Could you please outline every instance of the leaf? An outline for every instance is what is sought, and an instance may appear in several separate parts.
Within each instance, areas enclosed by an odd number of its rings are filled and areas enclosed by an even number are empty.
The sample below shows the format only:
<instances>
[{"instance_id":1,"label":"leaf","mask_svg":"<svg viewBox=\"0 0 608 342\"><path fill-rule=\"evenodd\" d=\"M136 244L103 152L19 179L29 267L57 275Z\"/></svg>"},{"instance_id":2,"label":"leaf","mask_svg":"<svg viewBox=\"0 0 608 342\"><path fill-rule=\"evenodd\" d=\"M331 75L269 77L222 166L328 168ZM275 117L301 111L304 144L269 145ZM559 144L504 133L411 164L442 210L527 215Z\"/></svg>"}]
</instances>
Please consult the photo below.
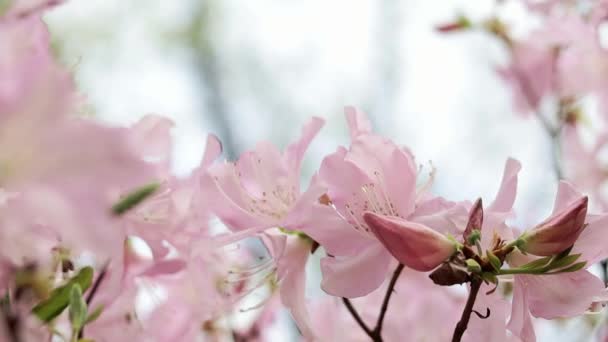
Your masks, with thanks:
<instances>
[{"instance_id":1,"label":"leaf","mask_svg":"<svg viewBox=\"0 0 608 342\"><path fill-rule=\"evenodd\" d=\"M429 276L435 284L443 286L448 286L465 283L469 281L470 277L464 265L464 261L457 260L455 261L445 262L440 266L433 271Z\"/></svg>"},{"instance_id":2,"label":"leaf","mask_svg":"<svg viewBox=\"0 0 608 342\"><path fill-rule=\"evenodd\" d=\"M555 274L560 273L575 272L585 268L585 267L587 263L586 261L581 261L583 262L579 262L572 265L563 269L548 273L546 274Z\"/></svg>"},{"instance_id":3,"label":"leaf","mask_svg":"<svg viewBox=\"0 0 608 342\"><path fill-rule=\"evenodd\" d=\"M545 266L551 261L553 257L550 256L537 259L521 266L519 269L525 269L529 270L541 268Z\"/></svg>"},{"instance_id":4,"label":"leaf","mask_svg":"<svg viewBox=\"0 0 608 342\"><path fill-rule=\"evenodd\" d=\"M486 253L488 259L491 265L496 271L500 270L501 266L501 262L499 258L492 252L489 250L487 250Z\"/></svg>"},{"instance_id":5,"label":"leaf","mask_svg":"<svg viewBox=\"0 0 608 342\"><path fill-rule=\"evenodd\" d=\"M101 314L103 312L104 308L104 306L103 305L99 305L88 315L85 321L85 325L95 321Z\"/></svg>"},{"instance_id":6,"label":"leaf","mask_svg":"<svg viewBox=\"0 0 608 342\"><path fill-rule=\"evenodd\" d=\"M160 185L157 183L152 183L141 187L133 191L123 198L118 202L112 206L112 214L119 216L125 213L139 204L154 193L158 189Z\"/></svg>"},{"instance_id":7,"label":"leaf","mask_svg":"<svg viewBox=\"0 0 608 342\"><path fill-rule=\"evenodd\" d=\"M481 272L482 269L479 263L473 259L467 259L465 260L466 266L468 271L473 273L477 273Z\"/></svg>"},{"instance_id":8,"label":"leaf","mask_svg":"<svg viewBox=\"0 0 608 342\"><path fill-rule=\"evenodd\" d=\"M87 306L82 296L82 291L79 284L74 284L71 288L70 296L69 309L69 318L74 332L78 333L84 325L87 317Z\"/></svg>"},{"instance_id":9,"label":"leaf","mask_svg":"<svg viewBox=\"0 0 608 342\"><path fill-rule=\"evenodd\" d=\"M481 275L482 279L487 282L494 283L492 284L496 284L498 283L498 279L494 273L488 272L483 272Z\"/></svg>"},{"instance_id":10,"label":"leaf","mask_svg":"<svg viewBox=\"0 0 608 342\"><path fill-rule=\"evenodd\" d=\"M555 259L558 260L563 258L569 255L573 247L573 245L571 246L565 250L561 252L557 255Z\"/></svg>"},{"instance_id":11,"label":"leaf","mask_svg":"<svg viewBox=\"0 0 608 342\"><path fill-rule=\"evenodd\" d=\"M69 305L72 288L76 284L80 286L82 292L86 291L90 287L93 276L93 267L85 267L80 270L78 274L70 279L66 284L55 289L50 294L49 298L39 303L32 309L32 313L36 315L42 322L49 322L61 314L65 308Z\"/></svg>"},{"instance_id":12,"label":"leaf","mask_svg":"<svg viewBox=\"0 0 608 342\"><path fill-rule=\"evenodd\" d=\"M573 254L575 255L570 255L559 258L561 259L556 259L546 266L546 270L548 271L557 269L565 267L570 265L574 263L581 255L582 254Z\"/></svg>"}]
</instances>

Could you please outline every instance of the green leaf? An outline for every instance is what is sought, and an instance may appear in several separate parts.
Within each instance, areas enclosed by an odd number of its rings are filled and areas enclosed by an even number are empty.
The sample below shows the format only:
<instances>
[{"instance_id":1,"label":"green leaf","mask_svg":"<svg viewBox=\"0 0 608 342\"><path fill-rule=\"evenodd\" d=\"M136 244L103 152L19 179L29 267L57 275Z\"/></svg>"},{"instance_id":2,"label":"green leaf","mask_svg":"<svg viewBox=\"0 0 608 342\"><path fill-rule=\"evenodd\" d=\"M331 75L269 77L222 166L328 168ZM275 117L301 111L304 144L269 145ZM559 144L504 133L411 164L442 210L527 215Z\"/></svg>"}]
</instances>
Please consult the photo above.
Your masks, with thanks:
<instances>
[{"instance_id":1,"label":"green leaf","mask_svg":"<svg viewBox=\"0 0 608 342\"><path fill-rule=\"evenodd\" d=\"M139 204L143 201L150 196L159 188L160 184L156 183L152 183L141 187L133 191L123 198L118 202L112 206L112 213L115 215L121 215L125 213Z\"/></svg>"},{"instance_id":2,"label":"green leaf","mask_svg":"<svg viewBox=\"0 0 608 342\"><path fill-rule=\"evenodd\" d=\"M70 304L70 297L73 286L77 284L83 292L89 288L92 282L93 274L93 267L85 267L80 270L78 274L73 277L64 285L57 288L52 291L48 299L41 302L34 307L32 311L42 322L49 322L61 314L66 307Z\"/></svg>"},{"instance_id":3,"label":"green leaf","mask_svg":"<svg viewBox=\"0 0 608 342\"><path fill-rule=\"evenodd\" d=\"M573 247L573 245L571 246L565 250L559 253L555 258L557 260L559 260L569 255Z\"/></svg>"},{"instance_id":4,"label":"green leaf","mask_svg":"<svg viewBox=\"0 0 608 342\"><path fill-rule=\"evenodd\" d=\"M494 253L489 250L487 250L486 253L488 259L493 268L497 271L500 270L501 266L501 264L500 260Z\"/></svg>"},{"instance_id":5,"label":"green leaf","mask_svg":"<svg viewBox=\"0 0 608 342\"><path fill-rule=\"evenodd\" d=\"M571 255L560 257L560 258L553 261L548 265L544 268L548 271L566 267L574 263L581 255L582 254L573 254L575 255Z\"/></svg>"},{"instance_id":6,"label":"green leaf","mask_svg":"<svg viewBox=\"0 0 608 342\"><path fill-rule=\"evenodd\" d=\"M498 279L494 273L488 272L483 272L481 276L483 280L484 280L491 283L496 284L498 283Z\"/></svg>"},{"instance_id":7,"label":"green leaf","mask_svg":"<svg viewBox=\"0 0 608 342\"><path fill-rule=\"evenodd\" d=\"M0 16L4 15L10 8L13 4L13 0L0 0Z\"/></svg>"},{"instance_id":8,"label":"green leaf","mask_svg":"<svg viewBox=\"0 0 608 342\"><path fill-rule=\"evenodd\" d=\"M550 256L546 257L545 257L538 259L537 259L521 266L517 268L521 269L532 270L544 267L545 266L554 258Z\"/></svg>"},{"instance_id":9,"label":"green leaf","mask_svg":"<svg viewBox=\"0 0 608 342\"><path fill-rule=\"evenodd\" d=\"M481 231L478 229L473 229L470 233L468 237L467 236L467 241L468 245L473 246L481 239Z\"/></svg>"},{"instance_id":10,"label":"green leaf","mask_svg":"<svg viewBox=\"0 0 608 342\"><path fill-rule=\"evenodd\" d=\"M101 314L103 311L104 310L104 306L103 305L99 305L88 315L85 321L85 325L95 321Z\"/></svg>"},{"instance_id":11,"label":"green leaf","mask_svg":"<svg viewBox=\"0 0 608 342\"><path fill-rule=\"evenodd\" d=\"M72 328L76 335L80 332L81 328L84 326L87 315L87 306L85 301L82 296L82 291L79 284L74 284L71 288L70 296L69 309L69 318L72 325Z\"/></svg>"},{"instance_id":12,"label":"green leaf","mask_svg":"<svg viewBox=\"0 0 608 342\"><path fill-rule=\"evenodd\" d=\"M573 272L578 271L582 269L586 266L587 262L586 261L582 261L574 264L568 267L558 270L554 272L546 273L549 274L553 274L562 273Z\"/></svg>"},{"instance_id":13,"label":"green leaf","mask_svg":"<svg viewBox=\"0 0 608 342\"><path fill-rule=\"evenodd\" d=\"M467 259L465 261L467 268L468 271L473 273L477 273L481 272L482 269L479 263L473 259Z\"/></svg>"}]
</instances>

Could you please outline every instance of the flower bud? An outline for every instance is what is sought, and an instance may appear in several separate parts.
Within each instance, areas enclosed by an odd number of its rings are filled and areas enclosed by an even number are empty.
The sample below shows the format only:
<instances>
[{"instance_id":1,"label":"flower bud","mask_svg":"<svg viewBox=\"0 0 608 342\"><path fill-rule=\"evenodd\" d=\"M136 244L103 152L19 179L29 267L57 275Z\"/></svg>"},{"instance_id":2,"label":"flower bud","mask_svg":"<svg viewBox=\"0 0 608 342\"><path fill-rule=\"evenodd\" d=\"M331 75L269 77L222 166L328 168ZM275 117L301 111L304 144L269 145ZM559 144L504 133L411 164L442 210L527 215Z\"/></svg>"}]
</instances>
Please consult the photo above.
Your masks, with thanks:
<instances>
[{"instance_id":1,"label":"flower bud","mask_svg":"<svg viewBox=\"0 0 608 342\"><path fill-rule=\"evenodd\" d=\"M443 33L449 33L453 32L462 31L472 28L472 24L469 19L463 16L459 16L455 21L448 23L442 24L436 27L436 31Z\"/></svg>"},{"instance_id":2,"label":"flower bud","mask_svg":"<svg viewBox=\"0 0 608 342\"><path fill-rule=\"evenodd\" d=\"M413 269L420 271L430 271L452 256L457 251L458 242L449 239L445 236L426 226L398 218L375 214L367 211L363 216L364 220L378 239L399 262Z\"/></svg>"},{"instance_id":3,"label":"flower bud","mask_svg":"<svg viewBox=\"0 0 608 342\"><path fill-rule=\"evenodd\" d=\"M585 222L588 203L588 198L585 196L577 200L559 212L553 215L529 231L524 233L518 240L522 241L517 247L525 253L541 256L549 256L557 254L565 250L574 244L585 227Z\"/></svg>"}]
</instances>

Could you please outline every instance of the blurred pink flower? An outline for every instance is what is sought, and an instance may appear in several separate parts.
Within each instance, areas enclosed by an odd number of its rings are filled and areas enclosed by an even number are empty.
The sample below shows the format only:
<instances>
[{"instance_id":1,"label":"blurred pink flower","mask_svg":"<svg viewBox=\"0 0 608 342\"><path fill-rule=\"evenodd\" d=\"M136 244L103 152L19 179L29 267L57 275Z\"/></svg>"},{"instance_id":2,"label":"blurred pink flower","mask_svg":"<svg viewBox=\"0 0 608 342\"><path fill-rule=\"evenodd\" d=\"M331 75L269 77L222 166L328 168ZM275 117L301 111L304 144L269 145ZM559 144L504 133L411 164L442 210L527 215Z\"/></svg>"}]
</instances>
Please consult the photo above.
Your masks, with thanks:
<instances>
[{"instance_id":1,"label":"blurred pink flower","mask_svg":"<svg viewBox=\"0 0 608 342\"><path fill-rule=\"evenodd\" d=\"M244 152L236 162L216 163L210 166L208 170L208 177L204 178L202 186L210 192L209 197L215 200L208 202L213 212L233 231L239 231L250 229L244 234L251 234L272 227L282 227L289 228L294 220L298 207L309 202L314 201L320 196L313 193L300 193L300 170L305 151L324 123L322 119L315 117L304 126L300 139L291 145L282 153L269 142L259 142L255 150Z\"/></svg>"}]
</instances>

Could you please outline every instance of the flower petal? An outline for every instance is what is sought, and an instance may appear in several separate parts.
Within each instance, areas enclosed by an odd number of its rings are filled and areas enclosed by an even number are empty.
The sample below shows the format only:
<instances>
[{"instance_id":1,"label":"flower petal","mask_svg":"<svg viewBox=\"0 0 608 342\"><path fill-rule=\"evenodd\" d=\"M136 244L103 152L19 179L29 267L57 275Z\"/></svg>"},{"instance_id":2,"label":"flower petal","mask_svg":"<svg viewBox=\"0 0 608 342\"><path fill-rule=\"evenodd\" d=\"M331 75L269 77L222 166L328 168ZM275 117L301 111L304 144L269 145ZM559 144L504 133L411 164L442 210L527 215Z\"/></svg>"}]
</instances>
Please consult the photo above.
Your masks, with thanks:
<instances>
[{"instance_id":1,"label":"flower petal","mask_svg":"<svg viewBox=\"0 0 608 342\"><path fill-rule=\"evenodd\" d=\"M493 203L488 207L488 211L503 212L510 212L511 210L516 196L518 180L518 174L521 169L521 165L519 161L509 158L506 163L500 188Z\"/></svg>"},{"instance_id":2,"label":"flower petal","mask_svg":"<svg viewBox=\"0 0 608 342\"><path fill-rule=\"evenodd\" d=\"M321 260L321 269L323 274L323 278L321 286L324 291L331 295L351 298L365 296L380 286L385 279L392 258L381 244L375 243L364 249L357 254L345 257L326 257Z\"/></svg>"}]
</instances>

